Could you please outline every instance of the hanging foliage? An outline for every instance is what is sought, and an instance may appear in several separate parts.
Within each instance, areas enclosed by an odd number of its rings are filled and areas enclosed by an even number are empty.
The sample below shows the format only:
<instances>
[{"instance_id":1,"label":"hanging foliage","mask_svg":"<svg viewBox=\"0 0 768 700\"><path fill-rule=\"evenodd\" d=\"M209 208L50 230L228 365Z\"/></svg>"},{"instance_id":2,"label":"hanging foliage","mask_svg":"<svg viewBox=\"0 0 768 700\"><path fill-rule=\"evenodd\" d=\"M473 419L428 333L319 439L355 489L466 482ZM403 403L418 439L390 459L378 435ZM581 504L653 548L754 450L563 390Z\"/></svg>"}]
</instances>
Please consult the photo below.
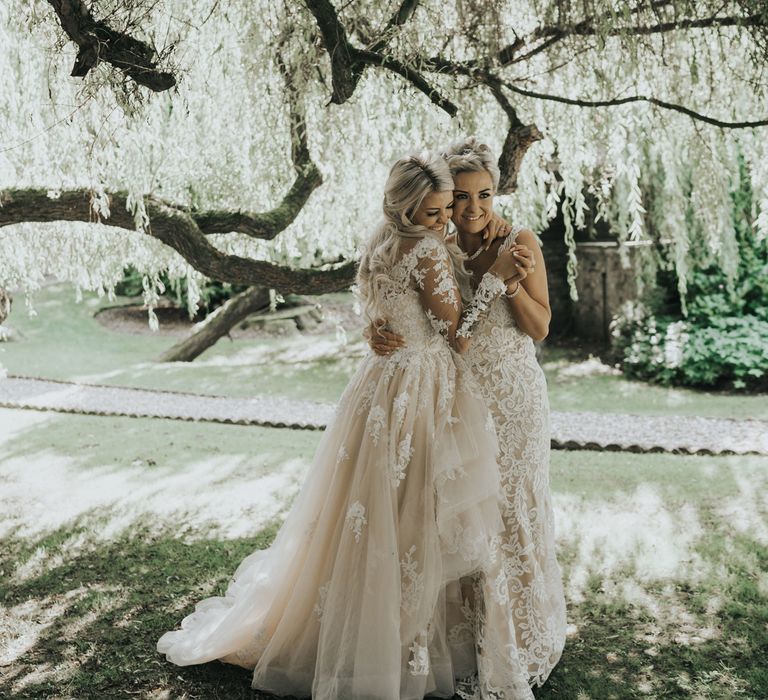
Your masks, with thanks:
<instances>
[{"instance_id":1,"label":"hanging foliage","mask_svg":"<svg viewBox=\"0 0 768 700\"><path fill-rule=\"evenodd\" d=\"M415 147L440 145L467 133L478 133L500 152L506 196L499 203L510 217L539 231L561 210L572 252L574 230L585 226L588 192L620 241L659 236L670 240L683 295L693 266L692 251L705 247L724 269L734 269L737 250L729 196L742 157L753 194L753 222L759 237L768 236L768 80L768 9L758 1L544 2L540 0L424 1L335 3L330 0L249 1L107 0L89 4L85 29L61 13L81 3L33 0L21 7L0 6L0 65L8 91L0 105L0 285L36 289L45 274L53 273L83 288L109 292L129 264L142 273L148 303L158 294L161 273L189 279L191 304L202 278L307 293L343 288L352 280L354 251L378 220L383 183L391 160ZM125 37L145 61L136 71L112 52L115 37ZM568 275L578 274L572 256Z\"/></svg>"}]
</instances>

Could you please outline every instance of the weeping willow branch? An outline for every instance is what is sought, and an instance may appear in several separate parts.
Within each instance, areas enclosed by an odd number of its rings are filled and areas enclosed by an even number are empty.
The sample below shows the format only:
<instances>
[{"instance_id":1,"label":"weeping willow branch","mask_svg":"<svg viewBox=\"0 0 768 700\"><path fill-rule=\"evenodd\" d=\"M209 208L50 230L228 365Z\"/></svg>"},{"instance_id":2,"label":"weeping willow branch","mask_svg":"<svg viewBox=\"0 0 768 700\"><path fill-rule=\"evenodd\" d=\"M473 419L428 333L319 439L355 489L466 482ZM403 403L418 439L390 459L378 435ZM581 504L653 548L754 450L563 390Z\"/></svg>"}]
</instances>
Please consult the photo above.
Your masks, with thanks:
<instances>
[{"instance_id":1,"label":"weeping willow branch","mask_svg":"<svg viewBox=\"0 0 768 700\"><path fill-rule=\"evenodd\" d=\"M83 77L101 62L109 63L123 72L137 83L157 92L165 91L176 85L176 78L170 73L158 70L156 50L148 44L111 28L104 22L95 19L86 5L79 0L47 0L55 11L61 25L67 36L80 47L71 73L72 77Z\"/></svg>"},{"instance_id":2,"label":"weeping willow branch","mask_svg":"<svg viewBox=\"0 0 768 700\"><path fill-rule=\"evenodd\" d=\"M322 177L310 154L307 136L307 130L303 102L290 78L288 67L284 63L282 57L278 55L278 64L285 81L285 92L289 109L289 123L291 142L291 155L296 177L292 186L279 205L269 212L259 213L237 211L215 210L190 213L202 233L209 234L238 232L255 238L271 240L291 224L304 206L313 192L322 184Z\"/></svg>"},{"instance_id":3,"label":"weeping willow branch","mask_svg":"<svg viewBox=\"0 0 768 700\"><path fill-rule=\"evenodd\" d=\"M244 285L272 288L282 293L318 294L345 289L353 282L355 265L350 262L327 269L295 269L266 262L224 253L209 243L192 214L185 209L150 196L144 198L144 205L151 224L145 232L176 251L197 270L212 280ZM44 189L5 190L0 197L0 227L27 222L75 221L102 224L130 231L136 231L134 219L128 208L128 195L124 191L107 194L110 216L102 218L96 210L92 191L85 189L65 191L52 198Z\"/></svg>"}]
</instances>

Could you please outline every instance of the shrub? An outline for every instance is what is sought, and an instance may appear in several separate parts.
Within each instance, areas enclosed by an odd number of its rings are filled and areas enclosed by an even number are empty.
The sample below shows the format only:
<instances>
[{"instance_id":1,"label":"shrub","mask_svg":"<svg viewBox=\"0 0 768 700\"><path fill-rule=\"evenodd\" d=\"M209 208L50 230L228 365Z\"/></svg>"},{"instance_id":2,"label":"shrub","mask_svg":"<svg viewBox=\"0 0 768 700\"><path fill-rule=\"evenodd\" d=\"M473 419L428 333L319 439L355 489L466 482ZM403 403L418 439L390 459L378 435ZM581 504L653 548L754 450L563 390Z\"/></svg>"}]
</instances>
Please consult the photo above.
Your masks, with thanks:
<instances>
[{"instance_id":1,"label":"shrub","mask_svg":"<svg viewBox=\"0 0 768 700\"><path fill-rule=\"evenodd\" d=\"M685 301L679 294L679 281L667 257L668 253L660 244L658 251L660 264L656 273L656 284L645 297L644 302L627 305L613 324L613 348L626 375L669 385L676 384L694 387L725 387L737 389L763 389L768 387L768 239L759 237L753 225L754 215L749 179L744 171L733 195L733 231L737 262L729 272L703 245L690 254L691 273L687 280Z\"/></svg>"},{"instance_id":2,"label":"shrub","mask_svg":"<svg viewBox=\"0 0 768 700\"><path fill-rule=\"evenodd\" d=\"M668 385L744 389L768 389L768 321L751 315L719 317L704 324L689 320L653 315L646 306L634 305L628 307L613 327L616 343L623 351L622 369L628 376Z\"/></svg>"}]
</instances>

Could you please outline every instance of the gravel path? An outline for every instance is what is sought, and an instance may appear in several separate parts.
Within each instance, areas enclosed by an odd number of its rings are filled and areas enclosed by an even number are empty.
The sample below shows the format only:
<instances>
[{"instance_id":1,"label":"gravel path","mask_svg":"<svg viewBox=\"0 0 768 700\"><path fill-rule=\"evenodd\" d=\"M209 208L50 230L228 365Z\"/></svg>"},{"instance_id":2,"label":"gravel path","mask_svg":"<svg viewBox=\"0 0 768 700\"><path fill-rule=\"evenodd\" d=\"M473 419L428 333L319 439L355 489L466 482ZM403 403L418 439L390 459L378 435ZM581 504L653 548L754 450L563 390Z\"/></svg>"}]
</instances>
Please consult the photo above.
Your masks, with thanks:
<instances>
[{"instance_id":1,"label":"gravel path","mask_svg":"<svg viewBox=\"0 0 768 700\"><path fill-rule=\"evenodd\" d=\"M166 418L301 429L323 429L334 414L334 405L259 394L250 398L235 398L178 392L156 391L113 386L82 384L25 377L10 376L0 380L0 407L99 415ZM579 449L642 452L667 452L689 454L768 454L768 421L676 416L647 416L590 412L571 412L553 411L551 423L552 447L556 449Z\"/></svg>"}]
</instances>

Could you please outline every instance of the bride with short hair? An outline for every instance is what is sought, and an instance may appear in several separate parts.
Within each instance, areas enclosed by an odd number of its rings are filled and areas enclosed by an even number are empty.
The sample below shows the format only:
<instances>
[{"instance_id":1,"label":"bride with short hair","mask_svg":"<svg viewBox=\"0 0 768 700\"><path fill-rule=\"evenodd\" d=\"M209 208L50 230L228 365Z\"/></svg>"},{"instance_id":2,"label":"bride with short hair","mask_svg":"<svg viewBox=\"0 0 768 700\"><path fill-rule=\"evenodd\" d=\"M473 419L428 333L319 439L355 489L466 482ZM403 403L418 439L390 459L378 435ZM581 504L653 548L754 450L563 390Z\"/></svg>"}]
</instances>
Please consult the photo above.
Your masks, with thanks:
<instances>
[{"instance_id":1,"label":"bride with short hair","mask_svg":"<svg viewBox=\"0 0 768 700\"><path fill-rule=\"evenodd\" d=\"M312 696L314 700L418 700L428 694L446 698L480 683L482 698L532 699L527 670L516 653L516 633L502 542L504 525L499 499L500 479L493 423L477 385L462 364L476 327L517 269L512 253L500 254L477 285L473 302L464 308L455 275L462 275L460 251L443 238L453 203L452 176L443 158L427 154L400 159L393 165L384 191L384 222L369 239L359 265L358 288L368 318L388 316L391 328L409 339L408 347L386 357L368 354L343 393L335 416L321 440L305 482L272 546L242 560L224 596L204 599L176 630L163 634L156 647L177 665L197 664L217 659L253 670L253 687L283 695Z\"/></svg>"},{"instance_id":2,"label":"bride with short hair","mask_svg":"<svg viewBox=\"0 0 768 700\"><path fill-rule=\"evenodd\" d=\"M521 225L508 226L505 238L484 241L487 226L495 217L493 206L500 173L491 149L472 136L447 148L444 155L454 180L454 202L452 220L456 228L456 239L471 277L458 279L466 300L481 292L482 280L500 255L512 253L517 261L517 272L509 279L506 293L490 303L487 313L474 329L472 345L464 356L492 413L500 448L501 498L505 530L501 538L507 587L504 593L513 612L516 635L514 651L527 671L531 685L543 685L560 658L566 637L566 609L560 569L556 557L553 513L549 482L550 428L546 379L536 357L534 342L546 337L551 314L548 299L546 265L534 233ZM375 351L386 356L410 347L410 336L399 332L386 313L371 327L370 342Z\"/></svg>"}]
</instances>

